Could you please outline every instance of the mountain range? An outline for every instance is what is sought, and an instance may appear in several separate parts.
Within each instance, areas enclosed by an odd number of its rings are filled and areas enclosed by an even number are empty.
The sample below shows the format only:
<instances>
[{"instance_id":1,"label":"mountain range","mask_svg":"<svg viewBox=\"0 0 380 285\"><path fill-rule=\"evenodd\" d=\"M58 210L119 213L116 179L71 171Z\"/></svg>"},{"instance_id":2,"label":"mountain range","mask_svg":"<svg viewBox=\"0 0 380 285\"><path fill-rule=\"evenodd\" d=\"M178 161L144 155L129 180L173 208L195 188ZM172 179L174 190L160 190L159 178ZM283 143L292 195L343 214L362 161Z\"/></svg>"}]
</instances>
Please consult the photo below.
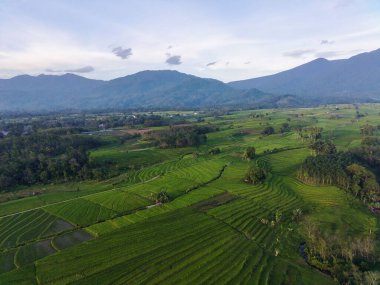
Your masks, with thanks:
<instances>
[{"instance_id":1,"label":"mountain range","mask_svg":"<svg viewBox=\"0 0 380 285\"><path fill-rule=\"evenodd\" d=\"M245 89L256 88L269 93L278 94L290 94L302 97L306 101L311 102L319 100L329 102L348 102L379 101L380 97L380 49L371 52L359 54L348 59L330 60L319 58L307 63L289 70L272 75L240 81L230 82L229 85L238 89Z\"/></svg>"},{"instance_id":2,"label":"mountain range","mask_svg":"<svg viewBox=\"0 0 380 285\"><path fill-rule=\"evenodd\" d=\"M0 79L0 111L32 111L74 109L169 109L204 108L225 106L232 107L271 108L294 106L303 106L328 103L380 102L380 49L367 53L359 54L348 59L330 60L320 58L292 69L268 76L226 83L214 79L202 78L170 70L144 71L107 81L88 79L74 74L54 75L42 75L36 76L22 75L7 79Z\"/></svg>"},{"instance_id":3,"label":"mountain range","mask_svg":"<svg viewBox=\"0 0 380 285\"><path fill-rule=\"evenodd\" d=\"M238 90L218 80L202 78L170 70L159 70L155 71L145 71L108 81L92 80L72 74L56 75L40 75L35 77L27 75L17 76L13 78L0 80L0 111L47 111L68 109L89 110L116 109L120 110L131 109L174 109L203 108L227 106L232 107L247 106L260 108L274 106L286 106L285 96L277 96L260 91L254 88L246 90Z\"/></svg>"}]
</instances>

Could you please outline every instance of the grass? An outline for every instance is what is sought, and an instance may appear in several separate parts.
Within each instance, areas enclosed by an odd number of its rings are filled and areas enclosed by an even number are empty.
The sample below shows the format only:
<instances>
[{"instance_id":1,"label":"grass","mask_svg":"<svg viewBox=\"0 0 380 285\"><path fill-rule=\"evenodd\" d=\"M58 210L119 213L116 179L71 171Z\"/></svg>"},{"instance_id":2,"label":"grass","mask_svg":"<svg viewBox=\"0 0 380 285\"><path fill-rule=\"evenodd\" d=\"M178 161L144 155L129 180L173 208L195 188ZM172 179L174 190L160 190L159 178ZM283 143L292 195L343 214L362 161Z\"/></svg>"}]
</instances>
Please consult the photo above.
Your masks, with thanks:
<instances>
[{"instance_id":1,"label":"grass","mask_svg":"<svg viewBox=\"0 0 380 285\"><path fill-rule=\"evenodd\" d=\"M362 203L338 188L307 185L296 179L296 172L300 164L310 153L305 142L300 141L294 132L264 136L259 133L266 125L272 125L278 133L281 124L287 122L292 126L323 126L323 137L332 139L340 151L360 144L359 126L368 122L374 125L380 124L377 106L361 105L360 112L369 115L354 122L355 108L343 104L338 111L333 107L294 109L241 111L217 118L209 117L204 120L220 127L220 131L208 134L208 143L198 148L170 149L157 149L137 140L123 145L111 144L93 151L90 158L96 161L109 161L111 166L125 171L120 175L107 180L30 187L23 190L13 198L41 189L41 195L0 203L0 256L0 284L257 284L337 284L332 278L308 266L299 254L298 247L305 234L302 224L293 221L292 214L295 209L302 209L306 220L314 221L323 232L343 238L350 236L362 236L372 232L379 233L380 219L372 214ZM264 183L255 186L244 183L243 178L250 164L264 165L270 170ZM243 161L240 156L248 145L256 148L257 157L252 161ZM171 201L162 205L154 205L154 195L163 190L168 192ZM219 146L221 154L213 156L207 154L208 149ZM379 278L374 270L365 273L370 278ZM332 113L339 113L340 119L330 119ZM264 118L252 118L252 114L264 114ZM281 213L281 219L273 223L276 214ZM200 154L196 157L192 155L195 150ZM235 135L241 131L245 135Z\"/></svg>"},{"instance_id":2,"label":"grass","mask_svg":"<svg viewBox=\"0 0 380 285\"><path fill-rule=\"evenodd\" d=\"M70 230L73 226L57 217L39 209L31 211L0 219L0 249L5 249L31 241L52 235L66 230Z\"/></svg>"},{"instance_id":3,"label":"grass","mask_svg":"<svg viewBox=\"0 0 380 285\"><path fill-rule=\"evenodd\" d=\"M170 212L127 227L95 240L49 257L36 262L36 270L38 279L42 284L49 283L63 284L70 282L77 284L111 283L116 284L134 284L149 283L160 284L168 282L197 284L202 283L210 284L224 282L236 278L247 279L248 282L257 278L267 279L273 274L282 281L281 274L274 269L278 266L274 264L266 271L258 272L256 277L251 275L252 271L243 268L245 264L258 265L264 258L269 263L280 263L284 262L269 255L228 226L204 214L185 209ZM295 273L307 272L313 274L309 269L298 266L293 266ZM65 270L52 271L53 268L62 268L59 264L65 264ZM320 278L328 283L328 278L314 272ZM285 261L284 265L285 273L288 267Z\"/></svg>"},{"instance_id":4,"label":"grass","mask_svg":"<svg viewBox=\"0 0 380 285\"><path fill-rule=\"evenodd\" d=\"M114 190L105 192L89 196L85 198L94 203L99 204L103 207L118 212L127 212L139 208L144 207L152 203L151 201L140 196L130 193L123 191Z\"/></svg>"},{"instance_id":5,"label":"grass","mask_svg":"<svg viewBox=\"0 0 380 285\"><path fill-rule=\"evenodd\" d=\"M0 273L2 273L10 271L16 268L16 266L14 262L15 252L16 254L16 249L11 249L0 253L0 262L1 266L0 269Z\"/></svg>"},{"instance_id":6,"label":"grass","mask_svg":"<svg viewBox=\"0 0 380 285\"><path fill-rule=\"evenodd\" d=\"M18 269L12 270L14 271L7 272L1 275L1 280L2 284L7 284L28 285L37 285L37 282L35 276L35 268L33 264L31 265L25 266Z\"/></svg>"},{"instance_id":7,"label":"grass","mask_svg":"<svg viewBox=\"0 0 380 285\"><path fill-rule=\"evenodd\" d=\"M55 237L52 241L52 245L55 249L60 250L62 250L81 243L85 241L89 240L93 238L92 235L91 235L84 231L80 229L75 231L71 232Z\"/></svg>"},{"instance_id":8,"label":"grass","mask_svg":"<svg viewBox=\"0 0 380 285\"><path fill-rule=\"evenodd\" d=\"M44 210L54 215L62 218L68 221L73 224L80 226L84 226L104 220L112 217L117 215L117 212L107 208L83 198L79 198L68 202L57 204L45 207Z\"/></svg>"},{"instance_id":9,"label":"grass","mask_svg":"<svg viewBox=\"0 0 380 285\"><path fill-rule=\"evenodd\" d=\"M37 185L24 189L20 190L24 195L13 194L17 200L12 200L1 204L0 211L0 217L8 215L41 207L66 200L73 199L91 194L108 190L113 187L111 183L90 181L83 182L72 182L61 184L41 185ZM33 197L32 192L42 193ZM8 196L12 197L10 193ZM28 195L27 198L23 196Z\"/></svg>"},{"instance_id":10,"label":"grass","mask_svg":"<svg viewBox=\"0 0 380 285\"><path fill-rule=\"evenodd\" d=\"M113 164L118 168L123 169L132 168L136 168L136 169L165 161L166 160L174 158L179 155L189 152L189 149L180 149L174 150L164 149L158 150L151 147L142 146L141 149L132 149L127 145L112 145L103 147L91 152L91 158L94 162L101 163L110 163L111 168Z\"/></svg>"},{"instance_id":11,"label":"grass","mask_svg":"<svg viewBox=\"0 0 380 285\"><path fill-rule=\"evenodd\" d=\"M172 211L178 209L185 208L199 202L210 198L220 194L224 192L223 190L217 189L210 187L201 187L201 188L194 190L189 193L179 197L172 201L166 204L145 209L132 214L127 215L96 224L86 228L87 231L92 234L97 236L105 234L111 232L116 229L122 228L131 224L137 223L153 217L161 215Z\"/></svg>"},{"instance_id":12,"label":"grass","mask_svg":"<svg viewBox=\"0 0 380 285\"><path fill-rule=\"evenodd\" d=\"M15 264L19 267L26 265L35 261L39 259L54 253L55 249L52 247L51 242L50 240L42 240L44 241L40 241L33 243L29 244L25 246L19 247L14 257Z\"/></svg>"}]
</instances>

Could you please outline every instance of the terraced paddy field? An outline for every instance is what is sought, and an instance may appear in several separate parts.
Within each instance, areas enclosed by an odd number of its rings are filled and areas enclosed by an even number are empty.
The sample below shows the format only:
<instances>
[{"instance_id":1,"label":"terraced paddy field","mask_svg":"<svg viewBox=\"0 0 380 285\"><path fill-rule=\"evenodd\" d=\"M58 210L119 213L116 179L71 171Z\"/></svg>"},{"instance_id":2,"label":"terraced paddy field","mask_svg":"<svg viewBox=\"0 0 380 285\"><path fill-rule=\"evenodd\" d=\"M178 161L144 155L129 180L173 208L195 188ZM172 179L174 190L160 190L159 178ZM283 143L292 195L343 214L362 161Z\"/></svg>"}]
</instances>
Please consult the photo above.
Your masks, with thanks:
<instances>
[{"instance_id":1,"label":"terraced paddy field","mask_svg":"<svg viewBox=\"0 0 380 285\"><path fill-rule=\"evenodd\" d=\"M339 284L337 280L309 265L299 249L307 234L306 222L313 222L325 233L340 237L361 237L370 233L379 236L380 219L359 200L337 187L308 185L297 179L297 172L302 161L311 154L307 143L299 138L294 129L301 126L323 126L323 137L330 138L340 150L346 150L361 142L360 126L366 124L380 125L379 106L361 105L360 111L368 115L358 120L354 119L356 110L353 106L343 105L338 110L333 106L321 108L241 111L218 117L204 117L205 122L218 126L218 131L209 133L207 143L197 148L160 149L154 146L144 150L145 142L141 140L141 148L115 145L92 151L95 160L120 160L123 166L140 165L129 168L122 174L103 181L89 181L64 185L32 186L47 188L39 196L0 203L0 284ZM244 176L250 164L266 168L267 176L263 184L255 185L244 183ZM374 263L365 273L369 278L368 284L379 284L379 265ZM252 161L243 160L242 155L247 146L256 147L256 156ZM170 201L161 205L153 198L161 191L167 192ZM260 133L267 126L274 126L275 134L265 136ZM303 214L299 221L294 221L294 211L300 209ZM292 127L281 134L280 129L284 122ZM208 150L220 147L220 154L211 155ZM340 113L339 119L331 119L331 113ZM378 254L380 247L378 242L375 246Z\"/></svg>"}]
</instances>

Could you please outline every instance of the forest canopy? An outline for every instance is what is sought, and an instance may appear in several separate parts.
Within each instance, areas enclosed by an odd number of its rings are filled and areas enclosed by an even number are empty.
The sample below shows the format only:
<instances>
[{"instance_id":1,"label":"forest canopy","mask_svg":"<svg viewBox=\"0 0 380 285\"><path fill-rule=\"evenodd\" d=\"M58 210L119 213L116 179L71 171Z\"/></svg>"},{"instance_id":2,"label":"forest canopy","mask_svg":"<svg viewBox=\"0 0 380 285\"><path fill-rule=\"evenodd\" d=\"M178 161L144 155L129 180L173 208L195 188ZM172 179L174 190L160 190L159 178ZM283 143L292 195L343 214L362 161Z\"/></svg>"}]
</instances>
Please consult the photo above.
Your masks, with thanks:
<instances>
[{"instance_id":1,"label":"forest canopy","mask_svg":"<svg viewBox=\"0 0 380 285\"><path fill-rule=\"evenodd\" d=\"M162 130L149 133L146 135L146 139L154 142L158 146L162 148L171 148L193 146L198 146L205 143L207 140L206 134L217 130L215 127L206 125L206 126L187 125L185 126L170 126L169 129Z\"/></svg>"},{"instance_id":2,"label":"forest canopy","mask_svg":"<svg viewBox=\"0 0 380 285\"><path fill-rule=\"evenodd\" d=\"M41 132L23 136L11 136L0 140L0 189L5 189L19 184L30 185L40 182L45 183L51 181L59 180L84 179L92 176L89 163L88 150L96 147L100 145L100 141L90 136L72 135L63 135L54 131L48 132Z\"/></svg>"},{"instance_id":3,"label":"forest canopy","mask_svg":"<svg viewBox=\"0 0 380 285\"><path fill-rule=\"evenodd\" d=\"M319 141L315 141L310 147L317 154L314 156L307 157L302 164L298 172L298 178L306 183L320 185L335 185L347 191L365 202L375 202L379 200L380 196L380 187L377 181L376 176L369 168L370 165L378 165L380 156L370 157L369 153L374 154L368 150L368 146L363 146L348 152L340 152L336 153L336 147L330 142L327 143Z\"/></svg>"}]
</instances>

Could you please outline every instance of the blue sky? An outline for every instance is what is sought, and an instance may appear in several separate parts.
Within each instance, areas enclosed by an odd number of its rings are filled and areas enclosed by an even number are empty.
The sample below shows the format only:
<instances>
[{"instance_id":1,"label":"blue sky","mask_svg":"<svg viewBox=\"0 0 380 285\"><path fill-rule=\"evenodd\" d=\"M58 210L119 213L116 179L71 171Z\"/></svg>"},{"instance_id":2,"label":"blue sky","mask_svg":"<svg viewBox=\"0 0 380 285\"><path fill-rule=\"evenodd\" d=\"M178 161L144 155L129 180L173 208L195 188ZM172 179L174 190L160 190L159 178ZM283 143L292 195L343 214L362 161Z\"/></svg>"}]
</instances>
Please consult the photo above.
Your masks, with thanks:
<instances>
[{"instance_id":1,"label":"blue sky","mask_svg":"<svg viewBox=\"0 0 380 285\"><path fill-rule=\"evenodd\" d=\"M230 1L220 0L141 0L135 1L59 0L0 0L0 78L7 78L21 74L58 74L73 72L90 78L110 79L148 69L173 69L203 77L209 77L227 81L263 76L291 68L319 57L331 59L347 58L355 54L380 48L380 1L350 0L320 0L312 1L286 0L249 1L239 0Z\"/></svg>"}]
</instances>

